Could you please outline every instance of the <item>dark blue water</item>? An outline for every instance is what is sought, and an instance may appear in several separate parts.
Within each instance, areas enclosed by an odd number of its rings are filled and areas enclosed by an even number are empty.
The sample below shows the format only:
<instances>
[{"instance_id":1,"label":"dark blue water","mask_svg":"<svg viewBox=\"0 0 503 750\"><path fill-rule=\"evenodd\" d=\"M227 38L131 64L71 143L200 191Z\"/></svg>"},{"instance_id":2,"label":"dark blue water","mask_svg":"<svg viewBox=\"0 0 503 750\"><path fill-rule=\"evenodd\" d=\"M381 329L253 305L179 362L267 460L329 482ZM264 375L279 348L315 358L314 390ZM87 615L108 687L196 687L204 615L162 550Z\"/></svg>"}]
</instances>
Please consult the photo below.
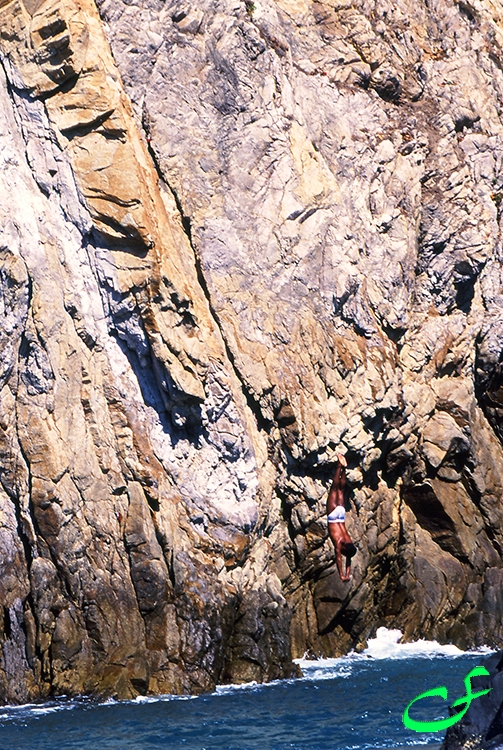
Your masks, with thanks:
<instances>
[{"instance_id":1,"label":"dark blue water","mask_svg":"<svg viewBox=\"0 0 503 750\"><path fill-rule=\"evenodd\" d=\"M307 665L303 662L305 679L244 688L221 688L214 694L191 698L140 699L136 701L98 705L84 701L58 701L42 705L0 709L0 750L155 750L160 747L175 750L359 750L440 744L445 733L416 733L403 727L402 714L408 702L425 690L443 685L449 689L449 702L465 694L463 679L469 670L483 661L480 655L445 656L403 655L399 658L373 658L363 655ZM438 703L422 704L423 716L418 708L414 718L426 721L448 715L440 698Z\"/></svg>"}]
</instances>

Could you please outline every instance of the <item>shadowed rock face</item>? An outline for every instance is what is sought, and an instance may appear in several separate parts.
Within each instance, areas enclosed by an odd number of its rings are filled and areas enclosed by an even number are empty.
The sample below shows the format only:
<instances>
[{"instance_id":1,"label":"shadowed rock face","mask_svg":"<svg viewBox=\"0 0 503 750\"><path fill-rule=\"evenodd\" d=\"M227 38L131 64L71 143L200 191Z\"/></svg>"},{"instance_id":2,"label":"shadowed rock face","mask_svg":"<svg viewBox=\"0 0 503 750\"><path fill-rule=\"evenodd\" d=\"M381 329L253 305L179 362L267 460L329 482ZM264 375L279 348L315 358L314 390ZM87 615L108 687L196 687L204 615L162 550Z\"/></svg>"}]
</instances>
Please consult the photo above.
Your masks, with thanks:
<instances>
[{"instance_id":1,"label":"shadowed rock face","mask_svg":"<svg viewBox=\"0 0 503 750\"><path fill-rule=\"evenodd\" d=\"M501 17L489 0L459 4L383 3L377 5L274 0L252 2L116 2L13 0L0 3L0 307L0 635L0 699L17 703L53 693L130 696L148 692L199 692L221 681L268 680L296 673L291 659L307 653L333 656L361 646L378 625L403 628L407 638L432 637L463 645L498 644L503 637L502 374L503 361L501 227L503 128L500 116L503 87ZM336 451L346 452L349 465L348 529L358 545L350 584L340 582L323 515Z\"/></svg>"},{"instance_id":2,"label":"shadowed rock face","mask_svg":"<svg viewBox=\"0 0 503 750\"><path fill-rule=\"evenodd\" d=\"M474 690L482 690L490 688L490 692L474 700L461 720L447 730L441 750L497 750L503 746L503 652L499 651L481 661L491 676L472 677Z\"/></svg>"}]
</instances>

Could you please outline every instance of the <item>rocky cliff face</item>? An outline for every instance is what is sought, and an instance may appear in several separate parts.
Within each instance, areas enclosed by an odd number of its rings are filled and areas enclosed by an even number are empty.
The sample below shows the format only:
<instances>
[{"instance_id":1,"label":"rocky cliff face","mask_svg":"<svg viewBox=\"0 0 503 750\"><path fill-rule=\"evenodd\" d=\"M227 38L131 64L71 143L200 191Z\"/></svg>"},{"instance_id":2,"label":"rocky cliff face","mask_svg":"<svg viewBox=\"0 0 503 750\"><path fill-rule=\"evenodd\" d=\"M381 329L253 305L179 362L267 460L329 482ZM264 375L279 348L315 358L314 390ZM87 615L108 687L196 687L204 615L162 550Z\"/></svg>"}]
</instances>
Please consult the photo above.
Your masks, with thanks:
<instances>
[{"instance_id":1,"label":"rocky cliff face","mask_svg":"<svg viewBox=\"0 0 503 750\"><path fill-rule=\"evenodd\" d=\"M363 643L379 624L402 628L408 638L423 636L465 644L498 644L503 637L502 366L503 41L500 6L488 0L425 3L282 0L123 1L61 0L0 0L0 303L0 539L0 699L20 702L54 693L130 696L147 692L198 692L223 681L267 680L295 673L291 660L306 653L335 656ZM323 513L336 450L347 453L351 486L348 527L359 548L350 585L339 580Z\"/></svg>"}]
</instances>

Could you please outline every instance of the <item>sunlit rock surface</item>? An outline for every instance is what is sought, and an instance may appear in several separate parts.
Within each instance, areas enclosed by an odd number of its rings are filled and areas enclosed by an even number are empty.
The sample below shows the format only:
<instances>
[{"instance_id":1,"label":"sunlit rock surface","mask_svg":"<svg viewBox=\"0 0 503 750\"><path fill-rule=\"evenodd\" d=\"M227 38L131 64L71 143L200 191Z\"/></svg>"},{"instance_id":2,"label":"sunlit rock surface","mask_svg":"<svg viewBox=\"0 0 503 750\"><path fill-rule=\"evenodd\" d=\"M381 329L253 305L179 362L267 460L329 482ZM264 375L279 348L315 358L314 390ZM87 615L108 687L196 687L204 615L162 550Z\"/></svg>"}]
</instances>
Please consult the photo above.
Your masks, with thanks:
<instances>
[{"instance_id":1,"label":"sunlit rock surface","mask_svg":"<svg viewBox=\"0 0 503 750\"><path fill-rule=\"evenodd\" d=\"M166 1L0 0L0 346L0 633L0 699L17 703L53 693L130 696L150 692L199 692L223 681L269 680L296 673L290 658L308 654L333 656L361 646L380 624L402 628L407 638L430 637L460 645L498 644L503 637L503 453L503 341L501 212L503 200L503 55L502 8L488 0L453 3L276 1L187 3ZM350 584L340 582L326 528L325 500L337 450L347 453L350 482L348 528L358 546Z\"/></svg>"}]
</instances>

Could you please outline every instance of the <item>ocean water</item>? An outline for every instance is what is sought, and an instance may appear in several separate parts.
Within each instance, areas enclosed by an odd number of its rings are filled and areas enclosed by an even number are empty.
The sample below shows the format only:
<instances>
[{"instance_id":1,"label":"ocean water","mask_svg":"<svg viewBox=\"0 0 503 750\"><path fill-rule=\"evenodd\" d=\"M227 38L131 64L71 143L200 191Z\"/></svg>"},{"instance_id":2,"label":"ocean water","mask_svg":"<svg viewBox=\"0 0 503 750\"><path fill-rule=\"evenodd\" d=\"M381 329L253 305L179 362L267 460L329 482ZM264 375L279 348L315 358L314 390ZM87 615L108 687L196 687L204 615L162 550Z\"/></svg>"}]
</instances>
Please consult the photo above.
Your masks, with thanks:
<instances>
[{"instance_id":1,"label":"ocean water","mask_svg":"<svg viewBox=\"0 0 503 750\"><path fill-rule=\"evenodd\" d=\"M275 682L267 685L221 686L212 694L196 697L140 697L134 701L95 703L85 700L57 700L42 704L0 708L0 750L155 750L162 747L177 750L362 750L426 746L431 750L442 742L444 732L417 733L406 729L402 722L403 711L411 700L426 690L443 685L449 689L449 703L465 694L463 679L469 670L481 663L484 653L459 651L456 647L421 641L411 644L398 644L400 632L381 628L365 652L336 659L299 662L304 674L302 679ZM422 722L448 716L443 700L436 698L422 701L414 717Z\"/></svg>"}]
</instances>

